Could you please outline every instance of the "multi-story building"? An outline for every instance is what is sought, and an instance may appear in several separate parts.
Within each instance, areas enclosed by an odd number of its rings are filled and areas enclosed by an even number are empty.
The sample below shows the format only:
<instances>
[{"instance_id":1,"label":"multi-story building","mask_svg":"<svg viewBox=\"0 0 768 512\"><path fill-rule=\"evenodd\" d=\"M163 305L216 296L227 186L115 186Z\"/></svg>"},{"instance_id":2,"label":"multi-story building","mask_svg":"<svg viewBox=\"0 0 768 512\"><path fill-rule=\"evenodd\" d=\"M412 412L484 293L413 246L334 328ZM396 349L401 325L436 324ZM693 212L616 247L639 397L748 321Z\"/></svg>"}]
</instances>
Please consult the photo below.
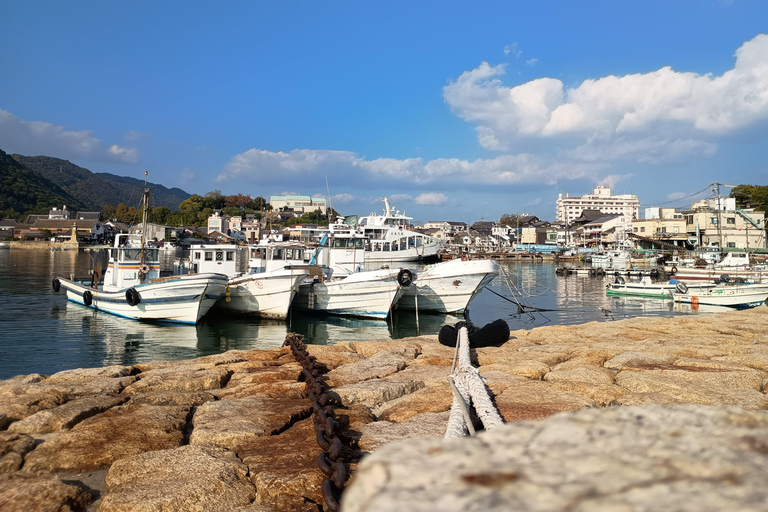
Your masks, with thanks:
<instances>
[{"instance_id":1,"label":"multi-story building","mask_svg":"<svg viewBox=\"0 0 768 512\"><path fill-rule=\"evenodd\" d=\"M269 201L271 205L277 212L287 208L300 216L305 213L312 212L319 209L321 214L325 215L327 211L327 202L325 198L321 197L314 197L299 195L280 195L276 196L271 196Z\"/></svg>"},{"instance_id":2,"label":"multi-story building","mask_svg":"<svg viewBox=\"0 0 768 512\"><path fill-rule=\"evenodd\" d=\"M645 209L644 219L632 220L632 233L636 236L638 240L646 239L651 242L665 242L683 248L686 246L687 239L686 228L686 222L682 213L678 212L673 208L663 208L654 207Z\"/></svg>"},{"instance_id":3,"label":"multi-story building","mask_svg":"<svg viewBox=\"0 0 768 512\"><path fill-rule=\"evenodd\" d=\"M751 209L742 209L736 206L734 198L721 198L713 200L693 203L691 210L681 212L685 219L685 228L689 239L695 242L697 247L709 247L750 249L766 247L765 213Z\"/></svg>"},{"instance_id":4,"label":"multi-story building","mask_svg":"<svg viewBox=\"0 0 768 512\"><path fill-rule=\"evenodd\" d=\"M598 210L607 215L622 215L630 221L638 218L640 203L636 196L631 194L611 195L610 188L603 186L597 186L592 194L576 197L571 197L566 194L566 198L560 193L556 203L556 219L567 224L580 217L584 209Z\"/></svg>"}]
</instances>

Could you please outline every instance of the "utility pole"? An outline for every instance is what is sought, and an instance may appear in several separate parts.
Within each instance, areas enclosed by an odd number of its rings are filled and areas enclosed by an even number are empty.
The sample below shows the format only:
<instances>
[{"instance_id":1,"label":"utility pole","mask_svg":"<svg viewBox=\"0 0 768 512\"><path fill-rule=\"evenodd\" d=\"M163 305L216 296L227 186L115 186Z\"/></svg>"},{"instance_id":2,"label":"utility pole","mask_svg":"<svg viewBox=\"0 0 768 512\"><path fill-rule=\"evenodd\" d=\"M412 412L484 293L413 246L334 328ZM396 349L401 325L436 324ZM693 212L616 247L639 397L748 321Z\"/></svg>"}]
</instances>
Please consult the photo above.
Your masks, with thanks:
<instances>
[{"instance_id":1,"label":"utility pole","mask_svg":"<svg viewBox=\"0 0 768 512\"><path fill-rule=\"evenodd\" d=\"M720 192L720 188L721 184L717 182L713 184L715 189L717 202L717 226L719 245L719 249L722 253L723 249L723 243L721 225L721 213Z\"/></svg>"}]
</instances>

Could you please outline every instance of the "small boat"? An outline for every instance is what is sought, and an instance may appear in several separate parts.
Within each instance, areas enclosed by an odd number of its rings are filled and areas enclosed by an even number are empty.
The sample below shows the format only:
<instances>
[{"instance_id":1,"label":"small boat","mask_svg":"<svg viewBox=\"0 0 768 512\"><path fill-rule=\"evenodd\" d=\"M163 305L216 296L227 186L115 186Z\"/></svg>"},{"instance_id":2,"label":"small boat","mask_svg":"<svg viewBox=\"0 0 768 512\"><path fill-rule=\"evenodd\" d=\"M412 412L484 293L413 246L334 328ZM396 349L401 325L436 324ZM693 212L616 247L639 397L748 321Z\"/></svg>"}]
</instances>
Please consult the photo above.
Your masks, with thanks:
<instances>
[{"instance_id":1,"label":"small boat","mask_svg":"<svg viewBox=\"0 0 768 512\"><path fill-rule=\"evenodd\" d=\"M145 180L144 202L144 224L141 234L118 234L113 245L109 250L109 263L100 285L101 271L100 264L96 263L89 279L55 277L52 282L54 291L65 290L69 300L97 310L132 319L196 324L221 297L225 296L228 285L228 276L218 273L189 274L161 277L158 249L149 246L145 237L148 214L148 200L149 192Z\"/></svg>"},{"instance_id":2,"label":"small boat","mask_svg":"<svg viewBox=\"0 0 768 512\"><path fill-rule=\"evenodd\" d=\"M728 252L722 260L713 264L705 263L699 266L684 266L676 264L666 265L665 269L670 275L674 275L677 280L688 281L707 281L711 282L725 278L732 280L740 279L747 282L760 282L768 280L768 268L764 265L751 265L747 252Z\"/></svg>"},{"instance_id":3,"label":"small boat","mask_svg":"<svg viewBox=\"0 0 768 512\"><path fill-rule=\"evenodd\" d=\"M364 271L365 253L365 238L348 226L335 224L322 239L314 254L308 263L312 276L302 282L293 304L297 309L320 312L328 314L372 318L387 318L403 293L402 287L412 281L412 272L406 269L383 267L377 270Z\"/></svg>"},{"instance_id":4,"label":"small boat","mask_svg":"<svg viewBox=\"0 0 768 512\"><path fill-rule=\"evenodd\" d=\"M624 270L629 266L631 261L629 253L624 250L615 250L613 251L600 252L592 254L591 261L592 266L596 268L603 268L607 270Z\"/></svg>"},{"instance_id":5,"label":"small boat","mask_svg":"<svg viewBox=\"0 0 768 512\"><path fill-rule=\"evenodd\" d=\"M606 296L636 296L650 298L672 299L672 292L685 290L698 291L716 286L711 283L684 284L672 279L667 283L653 282L650 276L644 276L640 281L627 281L622 276L617 276L612 284L607 285Z\"/></svg>"},{"instance_id":6,"label":"small boat","mask_svg":"<svg viewBox=\"0 0 768 512\"><path fill-rule=\"evenodd\" d=\"M304 264L305 247L295 244L275 244L266 243L259 245L251 245L247 247L249 258L248 273L239 276L227 268L230 278L230 295L217 303L216 308L224 312L244 314L273 319L286 319L292 302L297 294L299 286L310 274L309 269L299 267ZM220 246L213 246L214 250L218 250ZM236 250L236 246L227 246L232 248Z\"/></svg>"},{"instance_id":7,"label":"small boat","mask_svg":"<svg viewBox=\"0 0 768 512\"><path fill-rule=\"evenodd\" d=\"M688 289L684 292L678 290L672 294L675 302L682 303L689 303L693 306L701 304L708 305L726 306L741 309L755 307L764 303L768 294L768 284L748 284L720 283L710 288L699 290L694 290Z\"/></svg>"},{"instance_id":8,"label":"small boat","mask_svg":"<svg viewBox=\"0 0 768 512\"><path fill-rule=\"evenodd\" d=\"M442 262L414 273L413 283L404 287L403 294L398 303L398 308L412 310L459 314L465 312L471 300L488 284L499 274L499 264L493 260L466 260L462 258Z\"/></svg>"}]
</instances>

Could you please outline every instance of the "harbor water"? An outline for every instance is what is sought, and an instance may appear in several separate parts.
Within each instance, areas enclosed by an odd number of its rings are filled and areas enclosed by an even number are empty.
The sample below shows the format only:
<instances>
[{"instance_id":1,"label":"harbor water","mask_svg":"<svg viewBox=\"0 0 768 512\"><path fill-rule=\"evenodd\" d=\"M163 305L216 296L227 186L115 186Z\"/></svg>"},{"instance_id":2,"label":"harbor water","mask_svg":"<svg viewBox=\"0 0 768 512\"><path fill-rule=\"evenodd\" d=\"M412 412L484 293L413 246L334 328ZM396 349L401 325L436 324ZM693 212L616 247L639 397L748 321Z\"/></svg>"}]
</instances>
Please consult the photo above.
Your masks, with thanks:
<instances>
[{"instance_id":1,"label":"harbor water","mask_svg":"<svg viewBox=\"0 0 768 512\"><path fill-rule=\"evenodd\" d=\"M67 301L64 293L52 291L51 281L54 276L86 276L97 259L106 268L105 251L61 251L2 249L0 253L0 379L31 373L52 374L66 369L135 364L148 361L188 359L234 349L249 350L281 346L288 332L302 334L307 344L330 344L347 340L378 340L437 334L443 325L456 323L465 317L396 311L390 320L369 320L293 313L287 321L266 321L250 318L229 318L210 315L197 325L157 324L133 321L101 312ZM478 327L500 318L508 322L511 330L528 329L544 325L569 325L593 321L608 322L636 316L667 316L704 313L714 310L702 308L697 311L665 300L606 296L605 287L613 277L556 276L554 264L529 261L523 262L501 262L501 274L471 302L467 318ZM163 268L172 268L174 252L167 252L163 261ZM421 264L406 264L408 268L419 270Z\"/></svg>"}]
</instances>

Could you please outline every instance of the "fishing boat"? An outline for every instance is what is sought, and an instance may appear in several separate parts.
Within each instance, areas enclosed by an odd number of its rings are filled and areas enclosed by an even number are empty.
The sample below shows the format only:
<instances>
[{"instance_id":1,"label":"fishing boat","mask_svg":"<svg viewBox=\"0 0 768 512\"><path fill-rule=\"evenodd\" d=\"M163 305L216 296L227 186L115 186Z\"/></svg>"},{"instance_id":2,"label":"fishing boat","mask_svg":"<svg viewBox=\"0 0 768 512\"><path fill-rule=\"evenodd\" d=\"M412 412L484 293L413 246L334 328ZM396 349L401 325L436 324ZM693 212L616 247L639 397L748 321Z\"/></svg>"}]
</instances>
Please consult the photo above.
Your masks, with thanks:
<instances>
[{"instance_id":1,"label":"fishing boat","mask_svg":"<svg viewBox=\"0 0 768 512\"><path fill-rule=\"evenodd\" d=\"M240 275L230 272L230 295L217 302L216 309L226 313L246 314L263 318L278 319L286 319L292 302L297 294L300 284L310 276L310 270L301 267L304 263L305 247L297 244L278 244L266 242L260 245L249 245L247 249L249 257L248 273ZM217 251L219 246L214 246L212 250Z\"/></svg>"},{"instance_id":2,"label":"fishing boat","mask_svg":"<svg viewBox=\"0 0 768 512\"><path fill-rule=\"evenodd\" d=\"M768 284L730 283L721 283L713 287L701 290L678 290L671 295L677 303L689 303L694 306L699 304L725 306L740 309L755 307L764 303L768 294Z\"/></svg>"},{"instance_id":3,"label":"fishing boat","mask_svg":"<svg viewBox=\"0 0 768 512\"><path fill-rule=\"evenodd\" d=\"M364 270L366 240L360 233L349 226L332 225L330 230L323 237L307 265L312 276L302 282L293 304L296 309L339 315L369 318L387 318L402 295L402 288L412 282L412 272L406 269L385 267L375 270Z\"/></svg>"},{"instance_id":4,"label":"fishing boat","mask_svg":"<svg viewBox=\"0 0 768 512\"><path fill-rule=\"evenodd\" d=\"M358 221L357 226L363 233L366 239L365 260L369 262L399 262L420 261L431 258L437 258L439 252L443 247L442 241L430 236L409 229L412 218L400 213L389 202L386 196L384 196L384 214L380 215L373 212Z\"/></svg>"},{"instance_id":5,"label":"fishing boat","mask_svg":"<svg viewBox=\"0 0 768 512\"><path fill-rule=\"evenodd\" d=\"M472 260L462 258L439 263L414 273L414 280L410 286L406 286L398 303L398 308L413 310L446 313L460 314L466 311L471 300L499 274L499 265L497 261L484 259Z\"/></svg>"},{"instance_id":6,"label":"fishing boat","mask_svg":"<svg viewBox=\"0 0 768 512\"><path fill-rule=\"evenodd\" d=\"M674 275L677 280L686 281L707 281L711 282L725 278L734 281L738 279L748 282L757 282L768 281L768 268L764 265L754 265L750 264L748 252L729 252L718 262L711 264L705 262L698 266L685 266L674 264L665 266L665 270L671 275Z\"/></svg>"},{"instance_id":7,"label":"fishing boat","mask_svg":"<svg viewBox=\"0 0 768 512\"><path fill-rule=\"evenodd\" d=\"M109 250L109 263L102 282L100 264L96 263L89 279L55 277L52 282L54 291L66 290L68 300L94 309L137 320L162 321L195 324L206 314L213 304L226 294L228 283L228 276L218 273L203 273L160 277L159 249L149 246L146 240L149 190L146 186L146 172L143 202L143 226L140 234L117 234L114 244Z\"/></svg>"},{"instance_id":8,"label":"fishing boat","mask_svg":"<svg viewBox=\"0 0 768 512\"><path fill-rule=\"evenodd\" d=\"M674 292L684 290L699 291L714 287L714 283L698 283L685 285L673 279L666 283L654 282L650 276L644 276L641 280L635 281L628 281L620 276L615 278L614 282L607 285L606 296L636 296L650 298L671 299Z\"/></svg>"},{"instance_id":9,"label":"fishing boat","mask_svg":"<svg viewBox=\"0 0 768 512\"><path fill-rule=\"evenodd\" d=\"M628 252L624 250L615 250L613 251L609 251L594 253L591 257L591 263L593 267L598 268L617 270L623 270L629 267L631 260Z\"/></svg>"}]
</instances>

